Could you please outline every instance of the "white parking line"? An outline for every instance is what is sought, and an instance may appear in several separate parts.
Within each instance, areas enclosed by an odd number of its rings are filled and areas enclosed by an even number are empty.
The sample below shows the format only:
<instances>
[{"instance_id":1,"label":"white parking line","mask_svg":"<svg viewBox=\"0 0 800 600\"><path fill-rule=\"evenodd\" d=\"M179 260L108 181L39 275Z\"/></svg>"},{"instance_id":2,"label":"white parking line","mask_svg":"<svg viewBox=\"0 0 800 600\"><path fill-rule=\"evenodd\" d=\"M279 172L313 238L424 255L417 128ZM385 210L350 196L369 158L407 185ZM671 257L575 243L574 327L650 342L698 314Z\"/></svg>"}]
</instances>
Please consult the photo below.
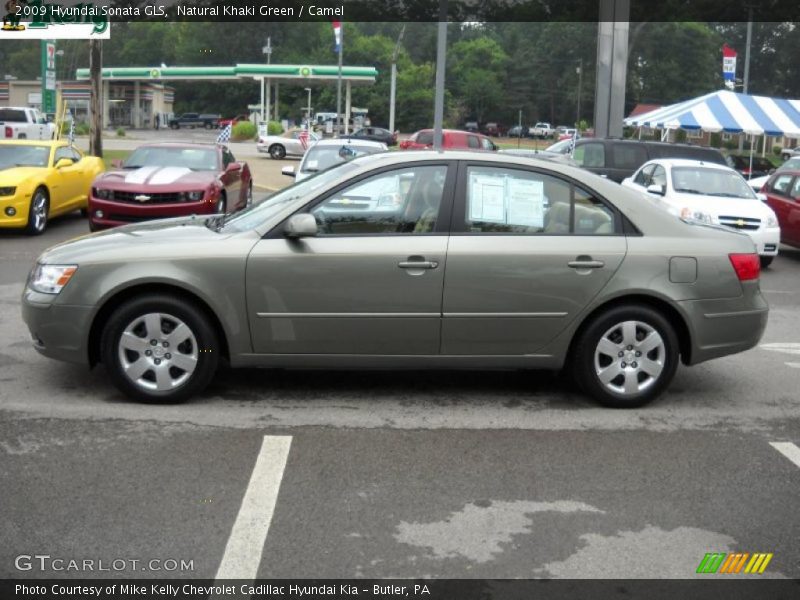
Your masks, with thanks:
<instances>
[{"instance_id":1,"label":"white parking line","mask_svg":"<svg viewBox=\"0 0 800 600\"><path fill-rule=\"evenodd\" d=\"M789 442L770 442L770 445L777 450L797 466L800 467L800 448L793 443Z\"/></svg>"},{"instance_id":2,"label":"white parking line","mask_svg":"<svg viewBox=\"0 0 800 600\"><path fill-rule=\"evenodd\" d=\"M229 579L255 580L261 560L264 545L273 515L281 482L288 457L292 436L265 436L237 517L228 540L222 560L216 575L216 580Z\"/></svg>"}]
</instances>

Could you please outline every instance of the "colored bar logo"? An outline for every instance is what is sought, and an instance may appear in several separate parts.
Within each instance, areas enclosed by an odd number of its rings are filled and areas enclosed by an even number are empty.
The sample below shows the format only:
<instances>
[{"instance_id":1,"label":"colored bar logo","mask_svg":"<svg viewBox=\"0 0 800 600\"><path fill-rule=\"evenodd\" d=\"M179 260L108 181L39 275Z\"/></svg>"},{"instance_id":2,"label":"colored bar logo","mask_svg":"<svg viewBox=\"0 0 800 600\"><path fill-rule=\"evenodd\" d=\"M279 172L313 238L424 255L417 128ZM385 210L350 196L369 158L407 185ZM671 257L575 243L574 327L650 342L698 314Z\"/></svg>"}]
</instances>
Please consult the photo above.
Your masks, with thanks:
<instances>
[{"instance_id":1,"label":"colored bar logo","mask_svg":"<svg viewBox=\"0 0 800 600\"><path fill-rule=\"evenodd\" d=\"M763 574L767 566L773 557L773 553L743 553L706 553L698 567L696 572L700 574L737 574L741 573L750 574Z\"/></svg>"}]
</instances>

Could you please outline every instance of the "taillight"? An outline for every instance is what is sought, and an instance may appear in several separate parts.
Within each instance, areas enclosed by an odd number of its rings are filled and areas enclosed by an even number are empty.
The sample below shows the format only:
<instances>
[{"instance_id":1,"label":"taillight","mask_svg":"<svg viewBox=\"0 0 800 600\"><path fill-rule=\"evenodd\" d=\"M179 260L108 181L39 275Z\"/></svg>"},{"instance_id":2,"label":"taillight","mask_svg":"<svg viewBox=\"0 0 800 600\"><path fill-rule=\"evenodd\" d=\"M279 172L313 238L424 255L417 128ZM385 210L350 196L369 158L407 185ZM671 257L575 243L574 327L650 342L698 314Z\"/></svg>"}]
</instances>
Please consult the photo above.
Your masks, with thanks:
<instances>
[{"instance_id":1,"label":"taillight","mask_svg":"<svg viewBox=\"0 0 800 600\"><path fill-rule=\"evenodd\" d=\"M10 126L6 126L5 129L5 137L8 138L12 138L13 136L13 131L11 127Z\"/></svg>"},{"instance_id":2,"label":"taillight","mask_svg":"<svg viewBox=\"0 0 800 600\"><path fill-rule=\"evenodd\" d=\"M746 281L758 279L760 275L760 260L758 255L754 253L748 254L729 254L729 258L739 280Z\"/></svg>"}]
</instances>

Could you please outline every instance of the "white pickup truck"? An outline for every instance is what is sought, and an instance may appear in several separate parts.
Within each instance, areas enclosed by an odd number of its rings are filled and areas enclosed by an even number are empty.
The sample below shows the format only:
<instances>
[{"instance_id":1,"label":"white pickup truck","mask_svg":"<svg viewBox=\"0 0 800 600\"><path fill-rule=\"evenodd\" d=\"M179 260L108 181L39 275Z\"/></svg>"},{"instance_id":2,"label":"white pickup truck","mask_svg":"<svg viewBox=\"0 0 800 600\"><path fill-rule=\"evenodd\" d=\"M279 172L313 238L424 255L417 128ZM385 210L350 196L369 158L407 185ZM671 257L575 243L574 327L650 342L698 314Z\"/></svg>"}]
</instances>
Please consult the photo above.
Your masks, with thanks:
<instances>
[{"instance_id":1,"label":"white pickup truck","mask_svg":"<svg viewBox=\"0 0 800 600\"><path fill-rule=\"evenodd\" d=\"M54 124L48 123L44 116L37 109L25 107L0 107L0 139L22 139L43 140L52 139L55 131Z\"/></svg>"},{"instance_id":2,"label":"white pickup truck","mask_svg":"<svg viewBox=\"0 0 800 600\"><path fill-rule=\"evenodd\" d=\"M550 123L542 122L537 122L529 131L529 135L534 138L549 138L553 137L555 133L555 129L551 127Z\"/></svg>"}]
</instances>

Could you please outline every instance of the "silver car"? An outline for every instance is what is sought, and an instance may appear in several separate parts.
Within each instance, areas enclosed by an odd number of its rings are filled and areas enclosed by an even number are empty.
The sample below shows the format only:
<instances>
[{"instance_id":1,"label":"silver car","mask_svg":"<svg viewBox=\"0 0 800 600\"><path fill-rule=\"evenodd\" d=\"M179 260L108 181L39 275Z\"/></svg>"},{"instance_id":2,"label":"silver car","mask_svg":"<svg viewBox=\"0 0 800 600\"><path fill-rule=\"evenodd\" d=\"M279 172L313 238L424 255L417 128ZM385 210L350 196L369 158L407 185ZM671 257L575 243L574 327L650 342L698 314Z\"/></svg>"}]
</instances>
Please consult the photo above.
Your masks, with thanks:
<instances>
[{"instance_id":1,"label":"silver car","mask_svg":"<svg viewBox=\"0 0 800 600\"><path fill-rule=\"evenodd\" d=\"M744 234L677 218L641 200L640 194L575 167L520 157L462 152L403 152L360 157L288 187L262 203L232 216L179 218L117 228L52 247L37 260L23 295L23 314L37 350L52 358L88 365L103 362L117 386L129 396L146 401L178 401L198 393L210 382L221 359L233 366L506 369L567 367L584 391L606 406L637 407L665 391L680 362L690 365L751 348L760 340L769 310L759 288L759 261L752 241ZM374 192L381 198L353 201Z\"/></svg>"}]
</instances>

